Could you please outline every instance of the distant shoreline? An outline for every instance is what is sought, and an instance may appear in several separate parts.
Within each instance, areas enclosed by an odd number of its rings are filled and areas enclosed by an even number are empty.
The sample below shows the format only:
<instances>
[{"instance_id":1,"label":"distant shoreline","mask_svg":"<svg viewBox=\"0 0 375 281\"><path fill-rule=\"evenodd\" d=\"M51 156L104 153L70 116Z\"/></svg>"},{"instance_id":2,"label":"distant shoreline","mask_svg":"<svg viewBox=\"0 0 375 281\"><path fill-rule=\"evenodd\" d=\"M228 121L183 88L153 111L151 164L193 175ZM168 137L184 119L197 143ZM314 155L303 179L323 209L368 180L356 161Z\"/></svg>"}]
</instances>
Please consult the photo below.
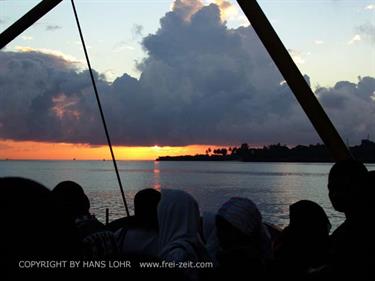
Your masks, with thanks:
<instances>
[{"instance_id":1,"label":"distant shoreline","mask_svg":"<svg viewBox=\"0 0 375 281\"><path fill-rule=\"evenodd\" d=\"M216 149L212 151L209 147L206 151L206 154L174 156L165 156L157 158L156 161L229 161L252 162L256 163L263 162L268 163L272 162L277 163L331 163L335 162L325 145L319 144L306 146L302 145L298 145L292 148L285 145L277 144L266 146L262 148L253 148L245 143L239 147L235 147ZM360 145L352 146L349 148L354 158L365 163L375 163L375 142L368 140L362 140Z\"/></svg>"}]
</instances>

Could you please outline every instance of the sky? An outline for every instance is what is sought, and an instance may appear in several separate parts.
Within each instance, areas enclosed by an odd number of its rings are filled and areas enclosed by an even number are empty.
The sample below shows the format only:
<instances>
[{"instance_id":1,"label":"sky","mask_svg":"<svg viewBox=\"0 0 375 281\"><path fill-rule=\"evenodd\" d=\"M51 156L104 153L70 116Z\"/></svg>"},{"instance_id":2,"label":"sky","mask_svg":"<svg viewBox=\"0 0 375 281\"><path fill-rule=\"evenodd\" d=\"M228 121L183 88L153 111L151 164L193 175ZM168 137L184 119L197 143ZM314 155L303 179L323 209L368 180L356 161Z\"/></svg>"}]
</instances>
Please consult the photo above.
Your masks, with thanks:
<instances>
[{"instance_id":1,"label":"sky","mask_svg":"<svg viewBox=\"0 0 375 281\"><path fill-rule=\"evenodd\" d=\"M295 99L235 1L201 1L197 0L157 1L82 1L76 3L90 58L97 80L111 134L121 159L154 159L156 155L173 155L203 153L207 147L232 146L247 142L256 146L280 142L288 144L315 143L320 141ZM107 157L104 137L72 11L69 1L64 1L0 52L0 158L23 159L99 159ZM362 0L287 1L264 0L258 1L296 63L345 140L353 144L375 133L375 124L372 120L375 112L375 2ZM0 5L0 33L39 1L27 0L1 0Z\"/></svg>"}]
</instances>

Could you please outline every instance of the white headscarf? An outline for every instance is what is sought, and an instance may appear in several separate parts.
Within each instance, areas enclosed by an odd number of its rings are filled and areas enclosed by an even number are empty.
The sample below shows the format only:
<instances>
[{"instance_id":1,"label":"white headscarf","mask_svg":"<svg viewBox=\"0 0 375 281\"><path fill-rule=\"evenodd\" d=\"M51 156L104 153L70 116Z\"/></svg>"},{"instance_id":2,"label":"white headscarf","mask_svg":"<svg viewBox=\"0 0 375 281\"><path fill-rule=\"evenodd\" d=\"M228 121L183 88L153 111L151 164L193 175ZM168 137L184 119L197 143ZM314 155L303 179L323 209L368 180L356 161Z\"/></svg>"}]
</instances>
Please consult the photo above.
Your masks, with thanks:
<instances>
[{"instance_id":1,"label":"white headscarf","mask_svg":"<svg viewBox=\"0 0 375 281\"><path fill-rule=\"evenodd\" d=\"M170 261L197 261L206 258L207 256L203 243L199 236L200 216L198 205L195 199L186 192L178 190L161 190L161 200L158 207L159 233L159 258Z\"/></svg>"},{"instance_id":2,"label":"white headscarf","mask_svg":"<svg viewBox=\"0 0 375 281\"><path fill-rule=\"evenodd\" d=\"M258 232L260 241L259 241L261 248L261 254L263 258L270 258L272 254L272 245L269 232L263 224L262 221L262 217L255 203L249 199L240 197L233 197L222 205L218 212L218 216L220 216L243 233L249 236Z\"/></svg>"}]
</instances>

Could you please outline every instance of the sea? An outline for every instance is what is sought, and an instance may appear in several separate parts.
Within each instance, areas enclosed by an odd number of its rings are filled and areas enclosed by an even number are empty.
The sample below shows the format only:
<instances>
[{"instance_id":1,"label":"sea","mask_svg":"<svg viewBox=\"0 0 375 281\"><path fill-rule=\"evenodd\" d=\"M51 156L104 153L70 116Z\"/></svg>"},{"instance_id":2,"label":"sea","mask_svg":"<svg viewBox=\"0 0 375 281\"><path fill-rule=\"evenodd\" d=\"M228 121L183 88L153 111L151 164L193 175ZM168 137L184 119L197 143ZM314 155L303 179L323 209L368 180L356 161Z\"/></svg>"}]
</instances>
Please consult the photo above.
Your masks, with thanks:
<instances>
[{"instance_id":1,"label":"sea","mask_svg":"<svg viewBox=\"0 0 375 281\"><path fill-rule=\"evenodd\" d=\"M133 198L138 191L146 188L163 189L177 189L184 190L192 195L197 201L200 207L201 215L208 213L215 213L225 201L234 196L246 197L254 201L261 211L264 221L283 227L287 225L289 220L289 206L297 201L305 199L314 201L323 207L330 219L333 229L339 225L344 219L343 214L336 212L332 207L328 197L327 186L328 174L332 164L328 163L265 163L229 162L149 161L118 161L120 175L131 215L133 211ZM0 177L11 176L20 176L36 180L51 189L60 182L66 180L73 180L80 184L84 189L91 202L91 212L104 223L106 210L108 208L110 221L125 216L125 210L112 161L18 161L0 161ZM368 165L369 170L375 170L375 164Z\"/></svg>"}]
</instances>

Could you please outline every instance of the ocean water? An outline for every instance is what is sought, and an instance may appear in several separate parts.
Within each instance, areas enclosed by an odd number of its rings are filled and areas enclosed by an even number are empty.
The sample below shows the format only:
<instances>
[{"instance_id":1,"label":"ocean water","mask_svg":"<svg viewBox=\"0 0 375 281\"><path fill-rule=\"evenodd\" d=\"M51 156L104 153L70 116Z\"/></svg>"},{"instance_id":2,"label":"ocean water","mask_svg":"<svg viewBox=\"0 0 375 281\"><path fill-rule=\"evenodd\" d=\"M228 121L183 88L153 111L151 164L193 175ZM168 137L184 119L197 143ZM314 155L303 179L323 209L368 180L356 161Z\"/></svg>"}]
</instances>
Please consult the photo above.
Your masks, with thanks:
<instances>
[{"instance_id":1,"label":"ocean water","mask_svg":"<svg viewBox=\"0 0 375 281\"><path fill-rule=\"evenodd\" d=\"M343 215L333 210L328 198L327 185L328 172L332 164L300 163L254 163L232 162L165 162L143 161L118 161L118 165L130 211L133 214L133 200L137 191L146 188L164 189L169 188L185 190L194 196L199 204L201 212L215 212L228 199L233 196L249 197L258 205L265 221L282 226L288 225L288 209L289 205L299 200L306 199L319 203L326 211L334 227L343 222ZM62 180L72 180L82 185L91 202L91 211L104 223L105 215L105 209L109 208L111 220L124 216L125 212L112 162L108 161L0 161L0 177L7 176L20 176L36 180L51 189ZM375 165L368 165L368 169L375 169Z\"/></svg>"}]
</instances>

